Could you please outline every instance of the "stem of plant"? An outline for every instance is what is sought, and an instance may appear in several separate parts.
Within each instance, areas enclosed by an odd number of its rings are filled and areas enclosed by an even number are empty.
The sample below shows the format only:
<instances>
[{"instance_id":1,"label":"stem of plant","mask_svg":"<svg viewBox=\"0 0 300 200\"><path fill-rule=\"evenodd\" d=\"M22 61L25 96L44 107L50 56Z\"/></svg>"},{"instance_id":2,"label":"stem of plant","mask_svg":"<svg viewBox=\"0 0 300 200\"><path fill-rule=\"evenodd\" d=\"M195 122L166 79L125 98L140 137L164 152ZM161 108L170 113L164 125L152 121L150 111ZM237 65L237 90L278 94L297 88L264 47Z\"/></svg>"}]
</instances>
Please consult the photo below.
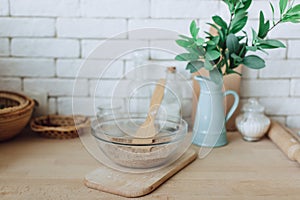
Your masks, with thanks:
<instances>
[{"instance_id":1,"label":"stem of plant","mask_svg":"<svg viewBox=\"0 0 300 200\"><path fill-rule=\"evenodd\" d=\"M228 29L226 35L228 35L232 22L234 13L232 12L230 17L230 21L228 27Z\"/></svg>"},{"instance_id":2,"label":"stem of plant","mask_svg":"<svg viewBox=\"0 0 300 200\"><path fill-rule=\"evenodd\" d=\"M283 21L282 20L281 18L280 20L273 25L268 31L268 33L276 26Z\"/></svg>"}]
</instances>

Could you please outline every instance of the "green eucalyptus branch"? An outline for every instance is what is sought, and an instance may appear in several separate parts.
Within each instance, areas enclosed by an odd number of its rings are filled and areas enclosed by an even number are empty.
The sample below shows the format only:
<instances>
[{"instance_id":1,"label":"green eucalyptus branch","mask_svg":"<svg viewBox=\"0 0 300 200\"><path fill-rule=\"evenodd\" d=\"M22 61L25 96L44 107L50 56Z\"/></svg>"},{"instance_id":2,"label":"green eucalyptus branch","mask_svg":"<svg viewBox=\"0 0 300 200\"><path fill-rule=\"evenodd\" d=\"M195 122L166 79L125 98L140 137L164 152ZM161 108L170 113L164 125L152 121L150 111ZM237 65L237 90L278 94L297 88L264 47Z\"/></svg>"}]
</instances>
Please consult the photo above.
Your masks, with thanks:
<instances>
[{"instance_id":1,"label":"green eucalyptus branch","mask_svg":"<svg viewBox=\"0 0 300 200\"><path fill-rule=\"evenodd\" d=\"M190 25L190 31L191 37L180 35L180 39L175 41L178 45L186 49L186 53L180 54L175 57L176 60L188 62L186 69L193 73L202 68L211 71L216 68L223 75L231 74L233 73L240 74L234 70L241 64L247 67L255 69L260 69L265 67L265 61L260 57L256 55L246 55L250 52L260 51L265 52L269 49L284 48L285 46L283 43L277 40L267 38L270 31L280 24L285 22L298 23L300 22L300 4L294 6L293 3L287 0L279 0L279 7L280 17L279 21L275 22L274 17L274 6L270 2L273 18L272 22L272 27L270 27L270 20L266 20L263 12L261 10L259 17L259 27L257 32L252 28L252 40L249 45L249 39L247 33L243 30L248 20L248 10L253 0L223 0L227 5L230 12L230 18L228 23L221 17L217 15L213 16L212 19L213 23L206 23L217 31L218 35L213 35L207 32L205 38L198 37L198 34L200 29L194 20ZM240 35L240 31L245 34Z\"/></svg>"}]
</instances>

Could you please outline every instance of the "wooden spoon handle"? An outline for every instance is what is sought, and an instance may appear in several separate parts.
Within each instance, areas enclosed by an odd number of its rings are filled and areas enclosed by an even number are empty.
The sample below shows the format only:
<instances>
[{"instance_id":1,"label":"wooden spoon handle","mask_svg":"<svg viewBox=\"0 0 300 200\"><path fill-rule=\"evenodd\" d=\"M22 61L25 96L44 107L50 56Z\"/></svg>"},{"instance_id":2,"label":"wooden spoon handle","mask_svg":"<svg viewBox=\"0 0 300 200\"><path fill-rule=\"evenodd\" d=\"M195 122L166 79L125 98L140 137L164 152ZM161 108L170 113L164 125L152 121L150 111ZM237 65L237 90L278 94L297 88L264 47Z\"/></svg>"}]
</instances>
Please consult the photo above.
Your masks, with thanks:
<instances>
[{"instance_id":1,"label":"wooden spoon handle","mask_svg":"<svg viewBox=\"0 0 300 200\"><path fill-rule=\"evenodd\" d=\"M140 127L137 131L135 135L140 138L153 138L156 134L155 128L154 126L154 122L158 111L164 96L164 92L166 80L164 79L160 79L157 83L151 99L151 100L147 117L145 121Z\"/></svg>"},{"instance_id":2,"label":"wooden spoon handle","mask_svg":"<svg viewBox=\"0 0 300 200\"><path fill-rule=\"evenodd\" d=\"M166 80L164 79L160 79L157 83L153 94L151 99L150 106L149 105L150 111L152 107L156 105L159 106L160 106L161 103L163 99L164 95L165 86Z\"/></svg>"},{"instance_id":3,"label":"wooden spoon handle","mask_svg":"<svg viewBox=\"0 0 300 200\"><path fill-rule=\"evenodd\" d=\"M160 79L157 83L151 99L148 112L147 117L145 121L142 126L145 127L147 127L150 123L154 123L156 117L162 101L164 96L165 82L167 81L164 79Z\"/></svg>"}]
</instances>

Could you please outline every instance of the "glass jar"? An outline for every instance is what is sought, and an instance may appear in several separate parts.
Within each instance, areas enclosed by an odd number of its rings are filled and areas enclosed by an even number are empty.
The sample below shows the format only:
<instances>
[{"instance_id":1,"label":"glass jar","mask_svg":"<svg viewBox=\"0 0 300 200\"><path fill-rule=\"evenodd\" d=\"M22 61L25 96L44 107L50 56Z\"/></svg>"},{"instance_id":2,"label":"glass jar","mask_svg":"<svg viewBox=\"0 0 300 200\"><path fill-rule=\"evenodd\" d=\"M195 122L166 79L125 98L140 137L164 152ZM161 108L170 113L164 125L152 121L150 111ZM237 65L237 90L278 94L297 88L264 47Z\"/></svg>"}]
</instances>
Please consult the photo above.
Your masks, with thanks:
<instances>
[{"instance_id":1,"label":"glass jar","mask_svg":"<svg viewBox=\"0 0 300 200\"><path fill-rule=\"evenodd\" d=\"M182 95L182 91L179 79L177 76L177 72L176 67L172 66L168 67L167 68L167 74L165 87L165 91L164 98L162 102L162 106L165 109L167 116L168 119L180 119L181 117L181 113Z\"/></svg>"},{"instance_id":2,"label":"glass jar","mask_svg":"<svg viewBox=\"0 0 300 200\"><path fill-rule=\"evenodd\" d=\"M108 116L115 115L121 111L121 106L119 105L115 105L106 104L98 106L98 110L99 110L97 113L97 118L100 122L101 121L105 120L105 117Z\"/></svg>"},{"instance_id":3,"label":"glass jar","mask_svg":"<svg viewBox=\"0 0 300 200\"><path fill-rule=\"evenodd\" d=\"M257 141L261 139L267 131L270 125L270 119L264 115L264 107L260 104L259 104L257 100L253 98L252 98L248 100L248 102L243 106L242 110L242 114L239 115L236 119L236 125L238 129L238 130L242 135L244 140L249 141Z\"/></svg>"},{"instance_id":4,"label":"glass jar","mask_svg":"<svg viewBox=\"0 0 300 200\"><path fill-rule=\"evenodd\" d=\"M148 83L146 74L147 64L148 59L145 53L146 52L139 51L135 51L133 54L132 61L133 59L132 67L131 71L126 74L127 78L129 81L129 83L127 91L126 106L125 105L126 112L133 114L140 113L144 113L144 114L148 112L148 105L150 105L150 101L152 94L150 89L151 89L150 85Z\"/></svg>"}]
</instances>

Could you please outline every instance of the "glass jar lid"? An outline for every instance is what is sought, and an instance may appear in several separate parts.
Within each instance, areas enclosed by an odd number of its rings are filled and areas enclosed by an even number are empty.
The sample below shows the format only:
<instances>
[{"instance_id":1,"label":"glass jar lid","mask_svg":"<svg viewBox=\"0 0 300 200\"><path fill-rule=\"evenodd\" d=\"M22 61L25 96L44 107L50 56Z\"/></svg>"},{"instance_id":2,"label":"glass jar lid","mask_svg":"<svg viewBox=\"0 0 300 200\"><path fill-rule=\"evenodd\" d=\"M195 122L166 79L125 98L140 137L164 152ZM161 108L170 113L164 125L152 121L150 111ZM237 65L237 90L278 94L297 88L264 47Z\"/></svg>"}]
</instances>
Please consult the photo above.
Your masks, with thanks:
<instances>
[{"instance_id":1,"label":"glass jar lid","mask_svg":"<svg viewBox=\"0 0 300 200\"><path fill-rule=\"evenodd\" d=\"M120 110L121 109L121 105L117 105L105 104L101 104L103 105L99 105L98 108L97 106L98 110L102 111L106 110L110 111L111 110Z\"/></svg>"},{"instance_id":2,"label":"glass jar lid","mask_svg":"<svg viewBox=\"0 0 300 200\"><path fill-rule=\"evenodd\" d=\"M252 98L248 99L248 100L246 104L245 103L242 109L242 111L247 112L264 112L264 107L260 104L259 103L255 98Z\"/></svg>"}]
</instances>

